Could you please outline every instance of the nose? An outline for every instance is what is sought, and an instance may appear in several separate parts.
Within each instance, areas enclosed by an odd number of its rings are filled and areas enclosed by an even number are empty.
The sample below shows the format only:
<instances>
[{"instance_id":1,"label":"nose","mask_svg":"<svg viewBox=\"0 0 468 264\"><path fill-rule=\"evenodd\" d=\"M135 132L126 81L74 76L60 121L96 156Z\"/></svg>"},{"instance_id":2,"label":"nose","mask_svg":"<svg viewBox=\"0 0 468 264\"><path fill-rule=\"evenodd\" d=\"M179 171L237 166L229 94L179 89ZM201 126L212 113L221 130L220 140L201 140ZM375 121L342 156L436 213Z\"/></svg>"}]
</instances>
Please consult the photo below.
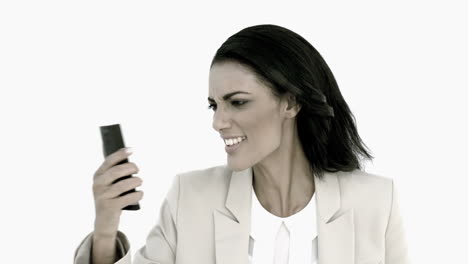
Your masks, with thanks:
<instances>
[{"instance_id":1,"label":"nose","mask_svg":"<svg viewBox=\"0 0 468 264\"><path fill-rule=\"evenodd\" d=\"M221 131L219 130L225 129L230 127L229 117L227 113L222 111L221 108L219 108L214 112L213 119L212 128L219 132Z\"/></svg>"}]
</instances>

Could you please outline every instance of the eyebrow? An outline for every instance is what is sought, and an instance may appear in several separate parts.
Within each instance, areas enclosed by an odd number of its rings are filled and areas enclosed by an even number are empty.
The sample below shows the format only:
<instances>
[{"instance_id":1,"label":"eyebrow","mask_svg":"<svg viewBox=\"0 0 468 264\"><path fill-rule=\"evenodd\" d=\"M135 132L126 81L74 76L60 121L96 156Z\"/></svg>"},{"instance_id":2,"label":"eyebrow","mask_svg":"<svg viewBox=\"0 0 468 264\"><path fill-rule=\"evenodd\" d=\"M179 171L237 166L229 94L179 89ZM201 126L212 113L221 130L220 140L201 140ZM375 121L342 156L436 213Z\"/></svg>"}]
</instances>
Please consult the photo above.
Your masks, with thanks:
<instances>
[{"instance_id":1,"label":"eyebrow","mask_svg":"<svg viewBox=\"0 0 468 264\"><path fill-rule=\"evenodd\" d=\"M242 94L240 93L246 94L250 94L250 93L242 91L236 91L234 92L229 93L225 94L222 98L224 99L222 100L226 100L233 96L237 94ZM208 101L213 102L215 101L210 97L208 97Z\"/></svg>"}]
</instances>

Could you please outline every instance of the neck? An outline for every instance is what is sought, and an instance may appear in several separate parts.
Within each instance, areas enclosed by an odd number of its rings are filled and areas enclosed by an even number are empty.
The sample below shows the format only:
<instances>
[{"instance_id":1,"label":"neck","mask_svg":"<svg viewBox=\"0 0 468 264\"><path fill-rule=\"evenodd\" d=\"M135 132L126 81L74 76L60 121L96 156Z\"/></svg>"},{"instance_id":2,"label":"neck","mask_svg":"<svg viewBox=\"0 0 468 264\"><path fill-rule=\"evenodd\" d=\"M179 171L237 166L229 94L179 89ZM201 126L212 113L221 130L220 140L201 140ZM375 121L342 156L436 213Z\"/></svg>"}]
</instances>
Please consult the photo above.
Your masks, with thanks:
<instances>
[{"instance_id":1,"label":"neck","mask_svg":"<svg viewBox=\"0 0 468 264\"><path fill-rule=\"evenodd\" d=\"M314 179L307 159L299 142L299 138L297 134L293 136L285 136L277 149L265 159L253 166L253 188L258 199L264 208L271 213L280 217L286 217L292 215L301 210L307 205L315 191Z\"/></svg>"}]
</instances>

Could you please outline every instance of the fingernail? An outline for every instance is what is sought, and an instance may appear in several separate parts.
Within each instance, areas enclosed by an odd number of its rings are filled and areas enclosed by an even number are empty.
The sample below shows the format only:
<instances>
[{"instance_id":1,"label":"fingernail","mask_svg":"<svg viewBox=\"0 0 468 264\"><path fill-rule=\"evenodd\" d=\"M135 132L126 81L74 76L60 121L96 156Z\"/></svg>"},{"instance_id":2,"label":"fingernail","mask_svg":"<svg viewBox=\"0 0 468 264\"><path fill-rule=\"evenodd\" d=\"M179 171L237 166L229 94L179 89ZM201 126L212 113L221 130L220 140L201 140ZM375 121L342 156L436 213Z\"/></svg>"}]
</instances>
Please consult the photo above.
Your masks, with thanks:
<instances>
[{"instance_id":1,"label":"fingernail","mask_svg":"<svg viewBox=\"0 0 468 264\"><path fill-rule=\"evenodd\" d=\"M127 147L125 150L126 153L128 154L132 154L133 153L133 149L131 147Z\"/></svg>"}]
</instances>

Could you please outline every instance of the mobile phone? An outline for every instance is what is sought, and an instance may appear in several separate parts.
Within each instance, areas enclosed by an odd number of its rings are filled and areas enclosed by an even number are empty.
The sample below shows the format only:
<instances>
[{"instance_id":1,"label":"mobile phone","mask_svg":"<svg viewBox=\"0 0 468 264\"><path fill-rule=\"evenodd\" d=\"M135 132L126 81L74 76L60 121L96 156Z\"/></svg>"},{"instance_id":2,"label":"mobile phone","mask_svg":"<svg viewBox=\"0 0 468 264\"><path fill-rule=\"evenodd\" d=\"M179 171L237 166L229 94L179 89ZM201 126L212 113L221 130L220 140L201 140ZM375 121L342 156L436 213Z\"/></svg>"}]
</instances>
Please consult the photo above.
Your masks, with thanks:
<instances>
[{"instance_id":1,"label":"mobile phone","mask_svg":"<svg viewBox=\"0 0 468 264\"><path fill-rule=\"evenodd\" d=\"M104 158L120 149L125 147L124 141L122 135L120 124L112 124L114 125L100 126L100 130L102 139L103 146L103 150ZM140 208L139 202L138 204L129 205L121 209L123 210L139 210ZM132 177L132 175L126 175L115 180L111 183L113 184L122 180ZM137 191L134 189L124 192L118 196L123 196L129 193ZM115 165L119 165L128 162L128 158L126 158Z\"/></svg>"}]
</instances>

